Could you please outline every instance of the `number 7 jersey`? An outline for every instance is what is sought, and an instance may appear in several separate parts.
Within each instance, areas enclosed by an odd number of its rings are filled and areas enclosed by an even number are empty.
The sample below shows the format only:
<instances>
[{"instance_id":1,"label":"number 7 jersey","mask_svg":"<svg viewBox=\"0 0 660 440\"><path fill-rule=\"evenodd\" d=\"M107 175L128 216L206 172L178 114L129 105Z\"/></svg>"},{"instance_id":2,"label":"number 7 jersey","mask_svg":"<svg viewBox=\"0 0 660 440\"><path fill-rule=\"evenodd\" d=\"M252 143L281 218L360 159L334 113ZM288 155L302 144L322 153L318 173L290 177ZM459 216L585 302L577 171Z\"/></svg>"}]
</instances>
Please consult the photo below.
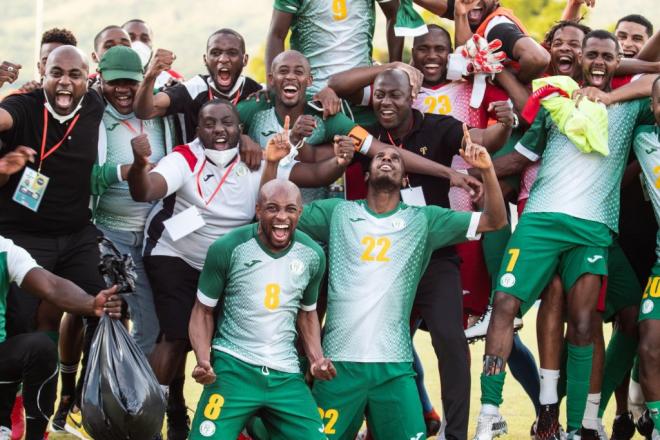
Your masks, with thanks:
<instances>
[{"instance_id":1,"label":"number 7 jersey","mask_svg":"<svg viewBox=\"0 0 660 440\"><path fill-rule=\"evenodd\" d=\"M400 203L395 210L382 214L372 213L364 200L353 202L336 199L328 199L314 202L305 206L298 227L316 240L329 243L329 274L328 307L323 344L325 356L335 361L362 362L412 362L412 357L409 318L417 287L433 250L475 237L480 213L458 212L436 206L414 207Z\"/></svg>"}]
</instances>

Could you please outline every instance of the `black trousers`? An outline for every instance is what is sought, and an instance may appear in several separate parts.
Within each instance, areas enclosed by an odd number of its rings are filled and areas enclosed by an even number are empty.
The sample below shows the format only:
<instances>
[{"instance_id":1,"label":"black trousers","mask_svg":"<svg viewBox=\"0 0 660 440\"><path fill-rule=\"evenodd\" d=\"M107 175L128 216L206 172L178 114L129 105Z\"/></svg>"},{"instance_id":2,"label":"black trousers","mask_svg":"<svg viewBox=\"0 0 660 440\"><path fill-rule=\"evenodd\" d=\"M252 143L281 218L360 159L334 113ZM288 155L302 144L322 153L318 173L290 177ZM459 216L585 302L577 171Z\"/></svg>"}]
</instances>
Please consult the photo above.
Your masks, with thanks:
<instances>
[{"instance_id":1,"label":"black trousers","mask_svg":"<svg viewBox=\"0 0 660 440\"><path fill-rule=\"evenodd\" d=\"M433 346L438 360L441 384L441 395L446 421L445 435L448 440L466 440L468 426L471 382L469 364L469 351L463 328L462 295L459 260L457 256L431 259L427 269L419 283L415 301L415 307L422 317L431 336Z\"/></svg>"},{"instance_id":2,"label":"black trousers","mask_svg":"<svg viewBox=\"0 0 660 440\"><path fill-rule=\"evenodd\" d=\"M18 384L23 383L23 396L27 423L25 440L42 440L47 427L48 421L53 412L57 383L57 348L53 341L44 333L36 332L10 337L0 344L0 394L10 396L0 401L0 426L11 427L10 415L14 402L14 398Z\"/></svg>"}]
</instances>

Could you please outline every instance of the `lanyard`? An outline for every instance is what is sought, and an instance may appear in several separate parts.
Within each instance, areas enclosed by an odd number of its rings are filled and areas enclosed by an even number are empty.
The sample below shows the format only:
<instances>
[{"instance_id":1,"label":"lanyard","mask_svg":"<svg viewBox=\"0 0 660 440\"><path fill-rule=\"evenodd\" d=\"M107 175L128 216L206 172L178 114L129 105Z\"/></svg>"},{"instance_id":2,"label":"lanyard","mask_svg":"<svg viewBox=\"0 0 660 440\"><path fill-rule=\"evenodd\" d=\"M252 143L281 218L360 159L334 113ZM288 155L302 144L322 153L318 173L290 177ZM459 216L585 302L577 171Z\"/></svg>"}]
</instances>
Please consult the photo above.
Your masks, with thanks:
<instances>
[{"instance_id":1,"label":"lanyard","mask_svg":"<svg viewBox=\"0 0 660 440\"><path fill-rule=\"evenodd\" d=\"M202 199L207 207L211 202L217 194L235 165L239 160L238 155L235 160L231 164L226 171L222 177L218 185L211 195L208 200L204 200L200 182L200 177L205 167L207 160L205 159L197 175L196 184L197 182L197 188L199 195Z\"/></svg>"},{"instance_id":2,"label":"lanyard","mask_svg":"<svg viewBox=\"0 0 660 440\"><path fill-rule=\"evenodd\" d=\"M234 98L230 100L234 106L236 106L240 98L242 90L242 87L241 90L238 90ZM210 86L209 85L208 92L208 97L209 101L213 100L215 97L212 92L212 90Z\"/></svg>"},{"instance_id":3,"label":"lanyard","mask_svg":"<svg viewBox=\"0 0 660 440\"><path fill-rule=\"evenodd\" d=\"M135 135L138 135L143 133L143 122L144 121L140 120L140 130L139 134L138 132L128 121L124 120L119 120L119 122Z\"/></svg>"},{"instance_id":4,"label":"lanyard","mask_svg":"<svg viewBox=\"0 0 660 440\"><path fill-rule=\"evenodd\" d=\"M393 145L401 149L403 149L403 142L397 145L394 141L394 140L388 131L386 131L387 136L389 141L391 145ZM411 187L409 177L407 173L406 173L404 177L404 187L407 182L407 185L409 189Z\"/></svg>"},{"instance_id":5,"label":"lanyard","mask_svg":"<svg viewBox=\"0 0 660 440\"><path fill-rule=\"evenodd\" d=\"M51 147L47 152L45 151L46 145L46 140L48 128L48 110L44 107L43 113L44 117L43 131L42 138L40 154L40 161L39 166L37 172L40 173L42 165L45 159L56 151L64 142L72 131L78 120L80 115L78 114L75 116L67 129L64 134L61 140Z\"/></svg>"}]
</instances>

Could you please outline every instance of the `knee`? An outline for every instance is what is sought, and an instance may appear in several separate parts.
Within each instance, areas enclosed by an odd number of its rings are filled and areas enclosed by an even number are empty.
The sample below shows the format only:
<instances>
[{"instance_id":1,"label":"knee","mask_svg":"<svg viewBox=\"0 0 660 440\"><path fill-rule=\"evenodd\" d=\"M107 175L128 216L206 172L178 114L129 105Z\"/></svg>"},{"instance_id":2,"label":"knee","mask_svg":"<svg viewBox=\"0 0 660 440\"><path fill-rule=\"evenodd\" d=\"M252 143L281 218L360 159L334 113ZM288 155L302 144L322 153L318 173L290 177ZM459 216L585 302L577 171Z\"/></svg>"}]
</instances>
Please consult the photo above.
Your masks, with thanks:
<instances>
[{"instance_id":1,"label":"knee","mask_svg":"<svg viewBox=\"0 0 660 440\"><path fill-rule=\"evenodd\" d=\"M57 366L58 360L58 354L57 347L54 341L49 338L45 333L40 332L36 332L25 336L24 346L28 347L30 363L37 365L46 369L53 369Z\"/></svg>"},{"instance_id":2,"label":"knee","mask_svg":"<svg viewBox=\"0 0 660 440\"><path fill-rule=\"evenodd\" d=\"M576 340L571 342L581 344L589 344L592 340L594 323L592 321L592 314L588 311L579 311L570 315L569 325Z\"/></svg>"},{"instance_id":3,"label":"knee","mask_svg":"<svg viewBox=\"0 0 660 440\"><path fill-rule=\"evenodd\" d=\"M639 356L642 364L645 368L643 369L648 369L649 367L656 366L656 369L660 367L660 343L657 339L653 340L653 338L642 338L639 345Z\"/></svg>"},{"instance_id":4,"label":"knee","mask_svg":"<svg viewBox=\"0 0 660 440\"><path fill-rule=\"evenodd\" d=\"M499 319L513 320L518 312L519 308L519 301L514 297L510 295L501 292L497 292L494 299L493 304L493 314L490 320Z\"/></svg>"}]
</instances>

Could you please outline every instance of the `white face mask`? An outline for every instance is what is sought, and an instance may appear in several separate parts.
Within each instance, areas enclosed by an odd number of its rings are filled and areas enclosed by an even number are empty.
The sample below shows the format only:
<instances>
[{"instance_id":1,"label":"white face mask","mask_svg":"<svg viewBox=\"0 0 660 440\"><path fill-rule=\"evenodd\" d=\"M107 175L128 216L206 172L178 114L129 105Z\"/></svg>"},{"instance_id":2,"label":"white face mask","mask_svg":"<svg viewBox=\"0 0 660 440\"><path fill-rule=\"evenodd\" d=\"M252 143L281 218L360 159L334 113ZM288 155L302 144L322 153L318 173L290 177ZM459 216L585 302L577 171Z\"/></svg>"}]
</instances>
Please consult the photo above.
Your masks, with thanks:
<instances>
[{"instance_id":1,"label":"white face mask","mask_svg":"<svg viewBox=\"0 0 660 440\"><path fill-rule=\"evenodd\" d=\"M85 97L81 98L76 107L69 114L65 115L61 115L54 110L49 101L44 89L45 102L44 105L48 111L58 122L63 123L71 119L75 116L82 106L84 98Z\"/></svg>"},{"instance_id":2,"label":"white face mask","mask_svg":"<svg viewBox=\"0 0 660 440\"><path fill-rule=\"evenodd\" d=\"M212 161L217 167L222 168L226 167L229 163L236 155L238 152L238 147L234 147L229 149L220 151L212 149L206 149L204 150L206 157Z\"/></svg>"},{"instance_id":3,"label":"white face mask","mask_svg":"<svg viewBox=\"0 0 660 440\"><path fill-rule=\"evenodd\" d=\"M132 49L137 52L139 56L143 66L146 69L150 60L152 56L152 49L146 44L140 41L134 41L131 45Z\"/></svg>"}]
</instances>

